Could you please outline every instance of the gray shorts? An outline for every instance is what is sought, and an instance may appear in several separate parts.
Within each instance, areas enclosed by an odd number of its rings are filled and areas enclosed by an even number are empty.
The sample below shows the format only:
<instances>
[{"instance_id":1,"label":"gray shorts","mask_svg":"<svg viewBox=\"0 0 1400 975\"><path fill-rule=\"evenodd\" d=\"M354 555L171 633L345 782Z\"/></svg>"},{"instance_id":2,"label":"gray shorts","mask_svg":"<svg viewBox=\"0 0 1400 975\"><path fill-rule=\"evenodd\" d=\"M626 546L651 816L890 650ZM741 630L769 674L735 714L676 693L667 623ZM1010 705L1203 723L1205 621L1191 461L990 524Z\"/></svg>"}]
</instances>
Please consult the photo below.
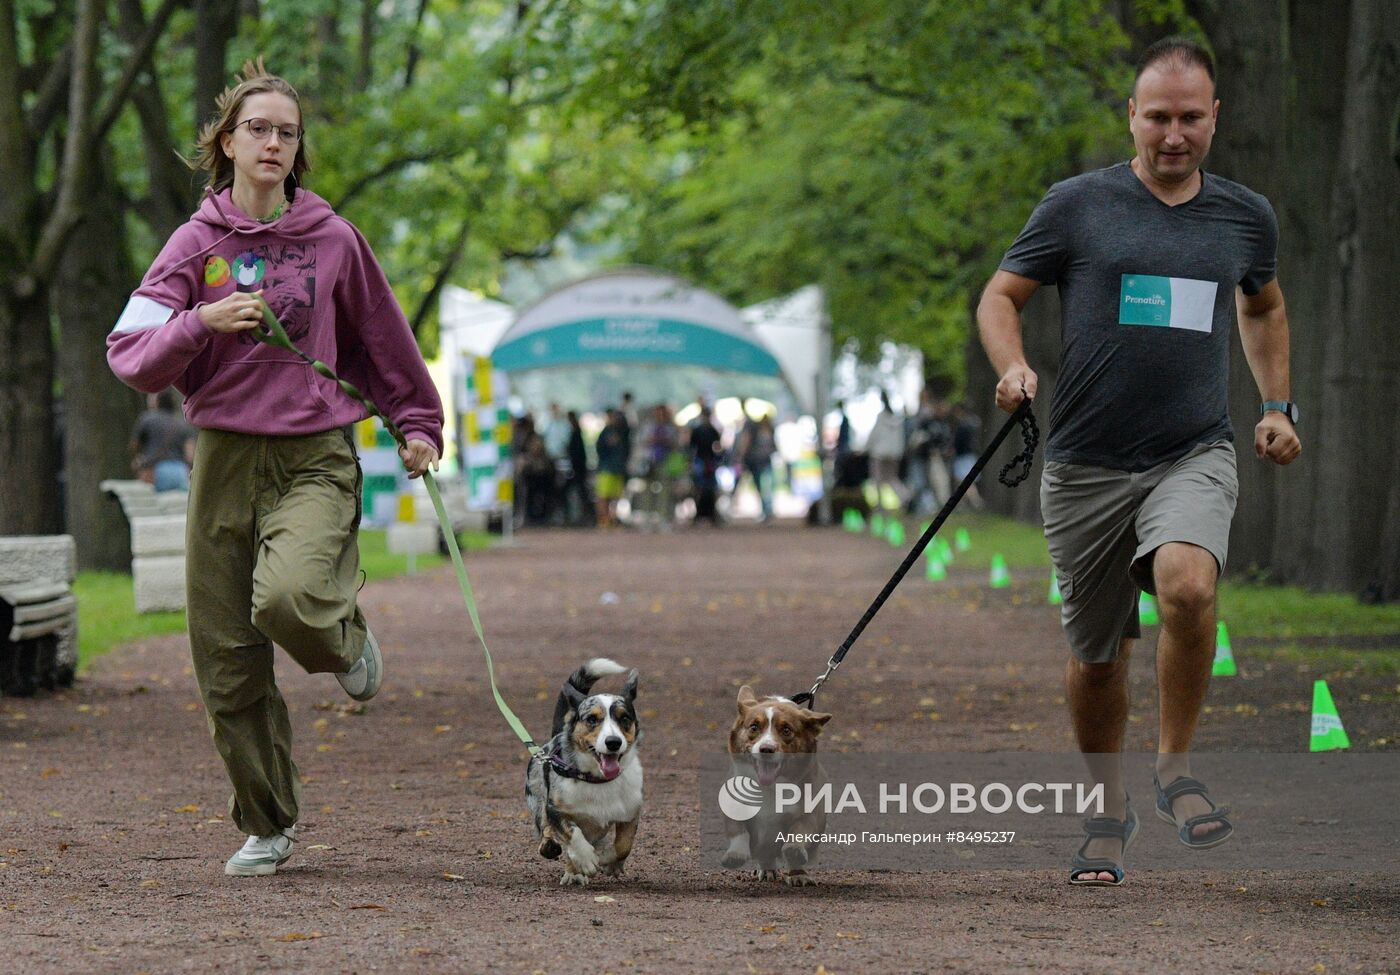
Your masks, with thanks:
<instances>
[{"instance_id":1,"label":"gray shorts","mask_svg":"<svg viewBox=\"0 0 1400 975\"><path fill-rule=\"evenodd\" d=\"M1198 445L1180 459L1137 473L1057 462L1046 462L1041 483L1041 504L1046 538L1063 600L1062 622L1074 656L1084 662L1103 663L1115 659L1121 640L1140 636L1137 605L1140 588L1153 593L1152 554L1167 542L1187 542L1210 551L1222 573L1226 562L1229 532L1238 492L1235 450L1229 440Z\"/></svg>"}]
</instances>

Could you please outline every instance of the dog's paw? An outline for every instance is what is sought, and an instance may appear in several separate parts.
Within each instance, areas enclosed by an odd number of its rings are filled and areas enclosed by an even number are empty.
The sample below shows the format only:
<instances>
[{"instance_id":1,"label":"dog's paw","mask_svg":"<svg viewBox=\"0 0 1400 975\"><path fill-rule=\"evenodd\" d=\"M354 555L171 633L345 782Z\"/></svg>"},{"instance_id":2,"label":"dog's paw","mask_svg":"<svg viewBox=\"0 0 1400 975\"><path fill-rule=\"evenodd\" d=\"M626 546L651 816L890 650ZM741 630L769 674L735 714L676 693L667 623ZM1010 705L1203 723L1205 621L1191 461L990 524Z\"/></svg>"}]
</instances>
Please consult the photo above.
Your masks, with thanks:
<instances>
[{"instance_id":1,"label":"dog's paw","mask_svg":"<svg viewBox=\"0 0 1400 975\"><path fill-rule=\"evenodd\" d=\"M817 882L809 875L805 871L799 870L790 871L784 875L783 880L784 884L791 887L798 887L815 886Z\"/></svg>"},{"instance_id":2,"label":"dog's paw","mask_svg":"<svg viewBox=\"0 0 1400 975\"><path fill-rule=\"evenodd\" d=\"M732 839L721 861L723 867L730 869L739 869L750 859L750 849L749 838L745 833Z\"/></svg>"},{"instance_id":3,"label":"dog's paw","mask_svg":"<svg viewBox=\"0 0 1400 975\"><path fill-rule=\"evenodd\" d=\"M624 865L625 861L611 861L607 863L601 864L598 871L600 875L615 878L624 876Z\"/></svg>"},{"instance_id":4,"label":"dog's paw","mask_svg":"<svg viewBox=\"0 0 1400 975\"><path fill-rule=\"evenodd\" d=\"M806 866L809 861L809 855L805 845L794 843L787 843L781 847L781 854L784 864L790 869L795 870Z\"/></svg>"},{"instance_id":5,"label":"dog's paw","mask_svg":"<svg viewBox=\"0 0 1400 975\"><path fill-rule=\"evenodd\" d=\"M559 884L562 886L587 886L590 882L590 878L583 874L570 871L566 871L561 877Z\"/></svg>"},{"instance_id":6,"label":"dog's paw","mask_svg":"<svg viewBox=\"0 0 1400 975\"><path fill-rule=\"evenodd\" d=\"M751 878L757 881L775 881L780 878L780 874L778 870L774 869L766 869L761 867L757 867L751 872Z\"/></svg>"},{"instance_id":7,"label":"dog's paw","mask_svg":"<svg viewBox=\"0 0 1400 975\"><path fill-rule=\"evenodd\" d=\"M597 853L591 845L574 843L569 846L568 858L575 871L586 876L591 876L598 872L599 864L599 858Z\"/></svg>"}]
</instances>

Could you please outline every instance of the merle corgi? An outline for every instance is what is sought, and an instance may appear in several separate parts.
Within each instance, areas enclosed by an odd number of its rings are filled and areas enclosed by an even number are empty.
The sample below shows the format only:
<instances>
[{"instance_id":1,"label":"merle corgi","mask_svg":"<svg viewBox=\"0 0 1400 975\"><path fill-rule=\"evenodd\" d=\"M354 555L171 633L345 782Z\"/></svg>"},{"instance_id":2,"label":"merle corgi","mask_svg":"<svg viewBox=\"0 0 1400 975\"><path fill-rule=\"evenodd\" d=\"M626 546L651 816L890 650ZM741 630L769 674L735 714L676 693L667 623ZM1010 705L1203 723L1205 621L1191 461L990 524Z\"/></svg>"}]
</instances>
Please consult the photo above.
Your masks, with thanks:
<instances>
[{"instance_id":1,"label":"merle corgi","mask_svg":"<svg viewBox=\"0 0 1400 975\"><path fill-rule=\"evenodd\" d=\"M643 803L643 771L637 748L641 735L635 705L638 671L630 670L620 695L590 693L599 678L624 673L624 668L607 658L596 658L579 667L566 681L557 700L553 718L551 739L542 751L532 756L526 770L526 799L540 840L539 853L547 859L565 859L560 885L587 885L598 872L618 877L633 846Z\"/></svg>"},{"instance_id":2,"label":"merle corgi","mask_svg":"<svg viewBox=\"0 0 1400 975\"><path fill-rule=\"evenodd\" d=\"M806 886L815 883L805 870L814 861L819 843L780 842L777 835L794 833L821 834L825 827L824 811L803 812L801 807L778 813L774 807L772 788L778 781L819 788L826 778L816 755L819 734L832 715L815 712L777 695L759 699L747 684L738 691L737 704L738 713L729 736L728 749L735 775L751 775L764 792L763 806L745 823L726 818L726 832L730 841L722 862L726 868L739 869L752 859L757 865L752 875L759 880L781 880L789 886Z\"/></svg>"}]
</instances>

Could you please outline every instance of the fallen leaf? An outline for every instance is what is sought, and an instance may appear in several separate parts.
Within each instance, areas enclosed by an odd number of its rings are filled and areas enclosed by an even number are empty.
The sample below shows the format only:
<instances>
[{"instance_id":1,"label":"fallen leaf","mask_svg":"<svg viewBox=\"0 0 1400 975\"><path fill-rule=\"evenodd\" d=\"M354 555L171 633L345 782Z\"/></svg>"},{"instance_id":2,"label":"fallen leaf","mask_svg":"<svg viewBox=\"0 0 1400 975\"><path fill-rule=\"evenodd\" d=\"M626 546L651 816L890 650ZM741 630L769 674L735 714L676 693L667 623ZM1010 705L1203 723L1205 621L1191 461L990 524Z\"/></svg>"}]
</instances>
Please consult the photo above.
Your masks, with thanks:
<instances>
[{"instance_id":1,"label":"fallen leaf","mask_svg":"<svg viewBox=\"0 0 1400 975\"><path fill-rule=\"evenodd\" d=\"M465 880L465 876L446 872L442 874L443 878L449 881L456 882Z\"/></svg>"},{"instance_id":2,"label":"fallen leaf","mask_svg":"<svg viewBox=\"0 0 1400 975\"><path fill-rule=\"evenodd\" d=\"M317 844L306 847L307 850L328 850L333 848L326 844Z\"/></svg>"},{"instance_id":3,"label":"fallen leaf","mask_svg":"<svg viewBox=\"0 0 1400 975\"><path fill-rule=\"evenodd\" d=\"M187 804L174 809L175 812L180 813L197 813L200 811L200 807L196 804Z\"/></svg>"},{"instance_id":4,"label":"fallen leaf","mask_svg":"<svg viewBox=\"0 0 1400 975\"><path fill-rule=\"evenodd\" d=\"M160 886L160 882L153 879L149 879L141 882L140 886L143 888L156 888Z\"/></svg>"},{"instance_id":5,"label":"fallen leaf","mask_svg":"<svg viewBox=\"0 0 1400 975\"><path fill-rule=\"evenodd\" d=\"M293 942L317 939L323 937L322 933L318 931L307 933L294 931L279 936L273 940L281 942Z\"/></svg>"},{"instance_id":6,"label":"fallen leaf","mask_svg":"<svg viewBox=\"0 0 1400 975\"><path fill-rule=\"evenodd\" d=\"M48 779L56 775L61 774L61 769L53 767L49 767L42 770L40 774L42 779Z\"/></svg>"},{"instance_id":7,"label":"fallen leaf","mask_svg":"<svg viewBox=\"0 0 1400 975\"><path fill-rule=\"evenodd\" d=\"M353 905L348 910L387 910L387 908L378 904L369 903L365 904Z\"/></svg>"},{"instance_id":8,"label":"fallen leaf","mask_svg":"<svg viewBox=\"0 0 1400 975\"><path fill-rule=\"evenodd\" d=\"M448 732L452 730L452 725L436 725L433 733L440 734Z\"/></svg>"},{"instance_id":9,"label":"fallen leaf","mask_svg":"<svg viewBox=\"0 0 1400 975\"><path fill-rule=\"evenodd\" d=\"M601 895L593 897L596 903L616 903L616 898L606 895Z\"/></svg>"}]
</instances>

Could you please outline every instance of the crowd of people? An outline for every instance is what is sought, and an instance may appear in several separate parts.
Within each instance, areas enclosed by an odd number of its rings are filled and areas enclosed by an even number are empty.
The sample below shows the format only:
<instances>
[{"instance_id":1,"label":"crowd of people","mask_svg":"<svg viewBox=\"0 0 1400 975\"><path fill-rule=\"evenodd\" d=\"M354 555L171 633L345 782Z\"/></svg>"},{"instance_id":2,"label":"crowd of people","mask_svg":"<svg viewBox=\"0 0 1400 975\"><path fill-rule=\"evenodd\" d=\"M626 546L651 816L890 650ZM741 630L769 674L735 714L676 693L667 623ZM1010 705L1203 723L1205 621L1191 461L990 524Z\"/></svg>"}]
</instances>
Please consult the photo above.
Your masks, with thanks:
<instances>
[{"instance_id":1,"label":"crowd of people","mask_svg":"<svg viewBox=\"0 0 1400 975\"><path fill-rule=\"evenodd\" d=\"M881 507L897 507L917 516L937 511L973 466L981 449L981 419L963 404L951 404L924 389L916 412L907 415L893 409L888 394L881 392L881 409L865 441L863 451L856 450L844 404L838 404L840 424L835 443L835 483L838 488L857 489L870 484ZM976 508L982 505L974 484L966 496L966 502Z\"/></svg>"},{"instance_id":2,"label":"crowd of people","mask_svg":"<svg viewBox=\"0 0 1400 975\"><path fill-rule=\"evenodd\" d=\"M624 393L618 405L608 407L591 445L578 413L553 402L541 422L528 413L514 419L511 444L515 482L515 515L518 523L529 526L613 526L620 523L623 499L629 524L665 530L674 526L680 512L696 521L719 526L724 520L722 498L747 476L759 496L762 522L773 515L774 457L778 453L773 416L745 400L742 422L727 428L718 421L711 403L701 396L695 417L682 425L670 405L662 402L640 411L631 393ZM721 477L721 469L727 467L734 477Z\"/></svg>"}]
</instances>

